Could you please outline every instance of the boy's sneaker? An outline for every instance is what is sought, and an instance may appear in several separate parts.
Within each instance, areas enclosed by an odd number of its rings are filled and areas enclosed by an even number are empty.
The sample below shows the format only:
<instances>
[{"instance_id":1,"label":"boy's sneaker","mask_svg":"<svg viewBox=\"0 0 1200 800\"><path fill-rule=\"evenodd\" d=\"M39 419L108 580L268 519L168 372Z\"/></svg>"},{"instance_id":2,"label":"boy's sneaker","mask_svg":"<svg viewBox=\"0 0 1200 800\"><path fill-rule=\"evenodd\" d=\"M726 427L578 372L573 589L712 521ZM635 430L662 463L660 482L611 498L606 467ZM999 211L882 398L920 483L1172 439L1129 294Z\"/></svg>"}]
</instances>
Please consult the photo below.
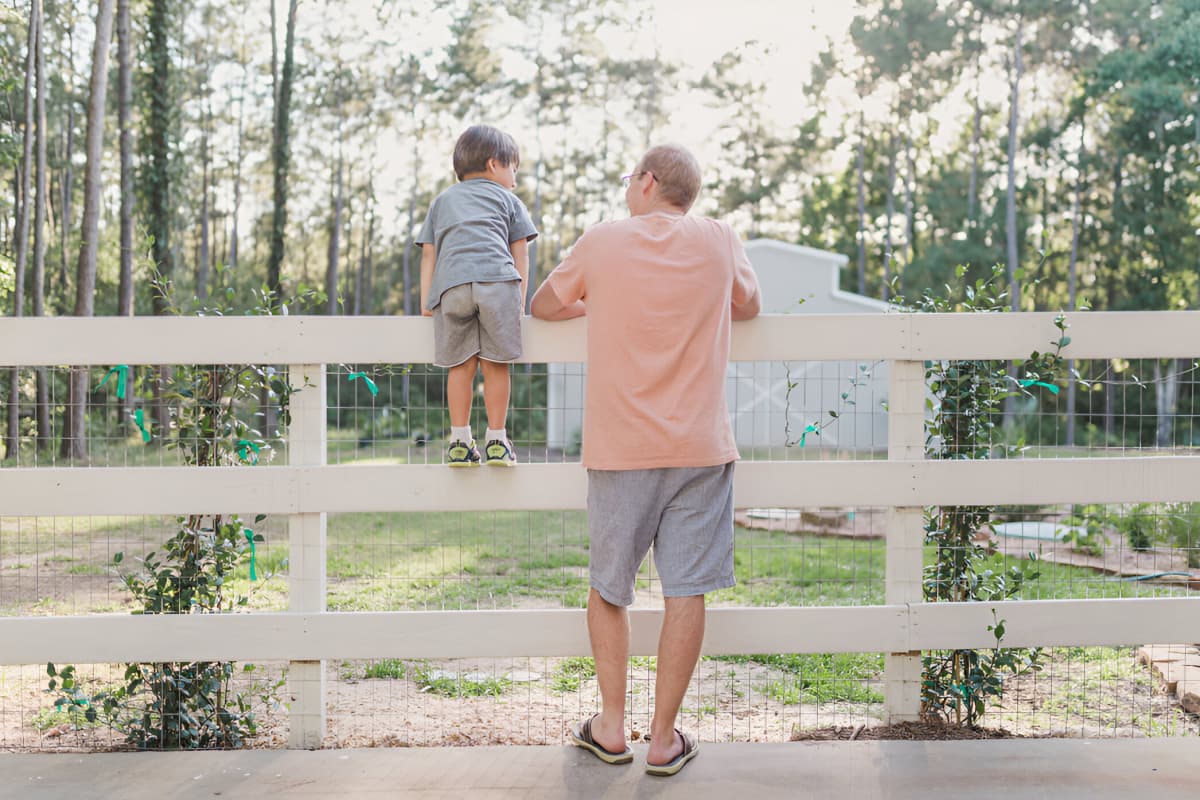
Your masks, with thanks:
<instances>
[{"instance_id":1,"label":"boy's sneaker","mask_svg":"<svg viewBox=\"0 0 1200 800\"><path fill-rule=\"evenodd\" d=\"M467 442L460 440L453 440L448 447L446 461L449 467L478 467L481 462L481 456L474 440Z\"/></svg>"},{"instance_id":2,"label":"boy's sneaker","mask_svg":"<svg viewBox=\"0 0 1200 800\"><path fill-rule=\"evenodd\" d=\"M485 449L485 456L484 463L489 466L514 467L517 462L511 444L506 440L494 439L487 442Z\"/></svg>"}]
</instances>

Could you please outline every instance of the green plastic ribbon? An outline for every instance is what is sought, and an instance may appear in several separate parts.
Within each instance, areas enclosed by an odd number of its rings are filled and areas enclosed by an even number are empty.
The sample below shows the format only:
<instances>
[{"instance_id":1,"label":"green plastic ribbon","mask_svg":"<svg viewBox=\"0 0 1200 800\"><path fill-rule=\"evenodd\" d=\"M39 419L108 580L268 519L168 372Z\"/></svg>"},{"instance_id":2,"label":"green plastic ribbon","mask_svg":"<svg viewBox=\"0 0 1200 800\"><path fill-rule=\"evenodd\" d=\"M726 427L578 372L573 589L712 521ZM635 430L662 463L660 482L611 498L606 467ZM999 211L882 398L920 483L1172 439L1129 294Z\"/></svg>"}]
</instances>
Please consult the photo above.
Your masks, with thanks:
<instances>
[{"instance_id":1,"label":"green plastic ribbon","mask_svg":"<svg viewBox=\"0 0 1200 800\"><path fill-rule=\"evenodd\" d=\"M357 379L362 379L373 397L378 395L378 388L374 381L364 372L353 372L348 375L348 381L353 381Z\"/></svg>"},{"instance_id":2,"label":"green plastic ribbon","mask_svg":"<svg viewBox=\"0 0 1200 800\"><path fill-rule=\"evenodd\" d=\"M151 441L151 435L147 430L144 423L144 413L143 409L139 408L134 411L133 416L135 423L141 432L144 444Z\"/></svg>"},{"instance_id":3,"label":"green plastic ribbon","mask_svg":"<svg viewBox=\"0 0 1200 800\"><path fill-rule=\"evenodd\" d=\"M257 464L259 460L260 450L260 446L252 441L244 439L239 439L237 443L237 451L240 459L244 462L253 464ZM248 450L253 450L253 461L248 460Z\"/></svg>"},{"instance_id":4,"label":"green plastic ribbon","mask_svg":"<svg viewBox=\"0 0 1200 800\"><path fill-rule=\"evenodd\" d=\"M256 562L256 549L254 537L254 532L248 528L244 528L243 532L250 546L250 556L249 577L251 581L257 581Z\"/></svg>"},{"instance_id":5,"label":"green plastic ribbon","mask_svg":"<svg viewBox=\"0 0 1200 800\"><path fill-rule=\"evenodd\" d=\"M819 434L819 432L815 425L810 423L805 428L800 435L799 445L802 449L805 446L807 433L812 432Z\"/></svg>"},{"instance_id":6,"label":"green plastic ribbon","mask_svg":"<svg viewBox=\"0 0 1200 800\"><path fill-rule=\"evenodd\" d=\"M1031 386L1041 386L1046 388L1056 395L1059 394L1060 388L1053 384L1041 381L1029 380L1020 380L1020 385L1027 388Z\"/></svg>"},{"instance_id":7,"label":"green plastic ribbon","mask_svg":"<svg viewBox=\"0 0 1200 800\"><path fill-rule=\"evenodd\" d=\"M124 399L126 395L127 377L130 369L128 365L120 364L109 369L104 378L96 388L95 391L99 391L115 373L117 376L117 385L116 392L118 399Z\"/></svg>"}]
</instances>

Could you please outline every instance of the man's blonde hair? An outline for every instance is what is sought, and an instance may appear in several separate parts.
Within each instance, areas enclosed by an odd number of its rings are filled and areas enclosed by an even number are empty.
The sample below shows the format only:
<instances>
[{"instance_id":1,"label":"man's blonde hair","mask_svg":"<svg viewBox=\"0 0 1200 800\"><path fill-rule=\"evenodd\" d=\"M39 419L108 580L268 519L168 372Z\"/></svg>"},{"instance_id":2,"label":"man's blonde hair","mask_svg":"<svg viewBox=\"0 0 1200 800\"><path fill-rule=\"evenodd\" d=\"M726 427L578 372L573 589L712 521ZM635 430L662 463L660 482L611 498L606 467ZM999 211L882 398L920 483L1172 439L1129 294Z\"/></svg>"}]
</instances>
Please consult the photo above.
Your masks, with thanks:
<instances>
[{"instance_id":1,"label":"man's blonde hair","mask_svg":"<svg viewBox=\"0 0 1200 800\"><path fill-rule=\"evenodd\" d=\"M699 164L690 151L679 145L667 144L651 148L642 157L637 170L650 172L658 183L660 196L669 203L685 211L689 210L698 196L701 185L701 176Z\"/></svg>"}]
</instances>

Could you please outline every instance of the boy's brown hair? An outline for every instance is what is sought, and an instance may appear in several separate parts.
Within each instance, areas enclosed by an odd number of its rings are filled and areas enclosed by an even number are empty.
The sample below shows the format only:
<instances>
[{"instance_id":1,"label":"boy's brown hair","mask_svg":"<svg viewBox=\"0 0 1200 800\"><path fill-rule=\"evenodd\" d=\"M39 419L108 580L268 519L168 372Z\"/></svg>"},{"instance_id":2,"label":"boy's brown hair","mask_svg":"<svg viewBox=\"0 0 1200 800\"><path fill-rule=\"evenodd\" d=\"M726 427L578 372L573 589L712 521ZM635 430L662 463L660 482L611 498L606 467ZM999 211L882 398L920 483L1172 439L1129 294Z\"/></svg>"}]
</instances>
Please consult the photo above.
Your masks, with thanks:
<instances>
[{"instance_id":1,"label":"boy's brown hair","mask_svg":"<svg viewBox=\"0 0 1200 800\"><path fill-rule=\"evenodd\" d=\"M461 134L456 143L453 154L453 167L459 180L472 173L486 172L489 159L495 159L504 165L519 165L520 161L519 149L513 137L493 127L485 125L476 125L469 128Z\"/></svg>"}]
</instances>

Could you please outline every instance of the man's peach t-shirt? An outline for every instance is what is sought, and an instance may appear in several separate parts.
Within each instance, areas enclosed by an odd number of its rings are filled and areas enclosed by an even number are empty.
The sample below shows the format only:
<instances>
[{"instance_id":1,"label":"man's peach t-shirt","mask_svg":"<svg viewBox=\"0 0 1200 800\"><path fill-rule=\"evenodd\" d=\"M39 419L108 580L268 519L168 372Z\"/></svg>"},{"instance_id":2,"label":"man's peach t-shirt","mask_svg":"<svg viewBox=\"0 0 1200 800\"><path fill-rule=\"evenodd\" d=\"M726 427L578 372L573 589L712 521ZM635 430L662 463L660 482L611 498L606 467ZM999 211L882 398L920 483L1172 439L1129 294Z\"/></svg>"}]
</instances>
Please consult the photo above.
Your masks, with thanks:
<instances>
[{"instance_id":1,"label":"man's peach t-shirt","mask_svg":"<svg viewBox=\"0 0 1200 800\"><path fill-rule=\"evenodd\" d=\"M757 292L757 280L739 238L728 225L714 220L675 213L656 212L596 226L580 238L569 255L546 280L564 306L581 299L586 306L588 356L582 462L588 469L617 470L720 465L739 458L725 399L725 377L730 345L731 303L747 304Z\"/></svg>"}]
</instances>

